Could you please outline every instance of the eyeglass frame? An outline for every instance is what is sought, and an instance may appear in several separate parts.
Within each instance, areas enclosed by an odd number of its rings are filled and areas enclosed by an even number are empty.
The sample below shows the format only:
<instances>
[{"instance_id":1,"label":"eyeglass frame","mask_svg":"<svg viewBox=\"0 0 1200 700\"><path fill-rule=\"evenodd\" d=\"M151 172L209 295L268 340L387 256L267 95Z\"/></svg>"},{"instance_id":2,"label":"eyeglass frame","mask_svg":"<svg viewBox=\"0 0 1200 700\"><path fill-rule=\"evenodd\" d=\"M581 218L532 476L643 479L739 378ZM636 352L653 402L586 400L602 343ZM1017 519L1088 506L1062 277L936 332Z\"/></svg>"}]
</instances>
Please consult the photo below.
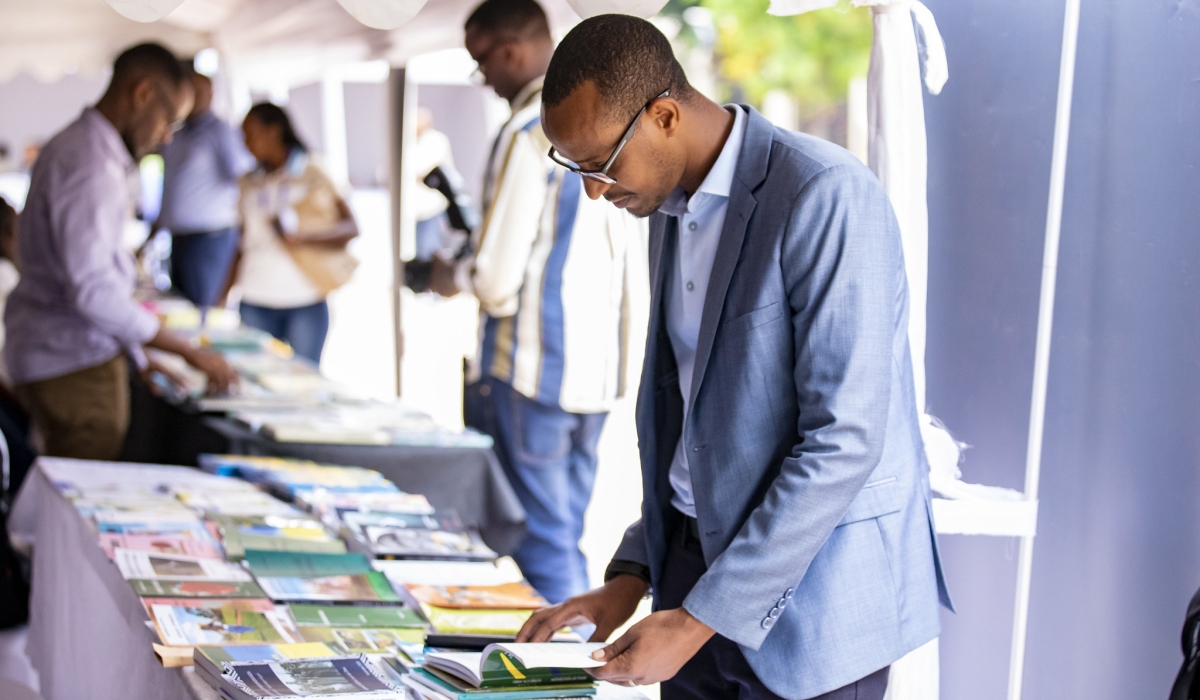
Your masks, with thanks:
<instances>
[{"instance_id":1,"label":"eyeglass frame","mask_svg":"<svg viewBox=\"0 0 1200 700\"><path fill-rule=\"evenodd\" d=\"M160 107L162 107L167 111L168 117L168 123L167 127L170 134L174 135L182 128L186 120L186 117L176 118L174 113L175 107L174 102L160 84L156 83L153 86Z\"/></svg>"},{"instance_id":2,"label":"eyeglass frame","mask_svg":"<svg viewBox=\"0 0 1200 700\"><path fill-rule=\"evenodd\" d=\"M558 156L554 147L550 147L548 155L552 161L581 176L598 181L607 185L614 185L617 181L607 173L623 149L632 138L637 124L642 116L652 103L671 94L671 87L668 88L650 100L638 111L616 146L613 152L600 169L594 170L584 170L577 165Z\"/></svg>"}]
</instances>

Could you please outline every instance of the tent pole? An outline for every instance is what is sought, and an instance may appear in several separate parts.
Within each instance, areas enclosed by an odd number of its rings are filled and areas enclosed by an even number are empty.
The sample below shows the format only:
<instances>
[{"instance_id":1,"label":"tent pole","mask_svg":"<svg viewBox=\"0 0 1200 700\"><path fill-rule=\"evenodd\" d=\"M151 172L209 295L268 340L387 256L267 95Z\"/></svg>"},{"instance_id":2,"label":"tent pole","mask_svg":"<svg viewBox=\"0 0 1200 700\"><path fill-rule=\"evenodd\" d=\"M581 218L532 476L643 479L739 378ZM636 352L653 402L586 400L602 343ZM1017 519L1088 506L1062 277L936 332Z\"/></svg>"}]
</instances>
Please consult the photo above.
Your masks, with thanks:
<instances>
[{"instance_id":1,"label":"tent pole","mask_svg":"<svg viewBox=\"0 0 1200 700\"><path fill-rule=\"evenodd\" d=\"M1080 7L1080 0L1066 0L1060 67L1045 236L1032 394L1025 474L1025 499L1037 502L1039 487L1049 366L1056 287L1056 278L1062 215ZM1007 700L1020 700L1022 692L1034 542L1033 536L1021 537Z\"/></svg>"},{"instance_id":2,"label":"tent pole","mask_svg":"<svg viewBox=\"0 0 1200 700\"><path fill-rule=\"evenodd\" d=\"M389 179L388 183L391 214L391 236L393 263L392 295L395 351L395 388L397 397L402 395L402 360L404 352L404 339L402 321L402 301L405 276L405 266L403 258L405 231L413 227L409 208L404 206L404 200L409 188L404 185L408 182L408 170L405 166L404 147L413 142L415 131L416 96L404 67L390 69L387 85L388 113L388 153Z\"/></svg>"}]
</instances>

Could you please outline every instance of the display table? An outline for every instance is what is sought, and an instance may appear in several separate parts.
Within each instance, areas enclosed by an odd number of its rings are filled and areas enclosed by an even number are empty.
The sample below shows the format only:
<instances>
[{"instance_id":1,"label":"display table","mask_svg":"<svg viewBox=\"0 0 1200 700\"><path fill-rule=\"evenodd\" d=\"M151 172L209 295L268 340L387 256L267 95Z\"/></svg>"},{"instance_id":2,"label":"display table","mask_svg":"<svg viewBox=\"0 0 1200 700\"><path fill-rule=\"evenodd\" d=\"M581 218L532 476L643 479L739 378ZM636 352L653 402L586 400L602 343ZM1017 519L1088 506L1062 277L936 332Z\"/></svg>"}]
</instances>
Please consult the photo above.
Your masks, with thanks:
<instances>
[{"instance_id":1,"label":"display table","mask_svg":"<svg viewBox=\"0 0 1200 700\"><path fill-rule=\"evenodd\" d=\"M134 591L97 544L95 534L36 464L29 474L16 501L8 525L13 534L34 541L31 604L27 653L40 678L43 700L218 700L219 694L188 669L164 669L152 652L151 645L158 638L146 625L148 617Z\"/></svg>"},{"instance_id":2,"label":"display table","mask_svg":"<svg viewBox=\"0 0 1200 700\"><path fill-rule=\"evenodd\" d=\"M454 508L464 523L478 528L487 544L501 555L511 554L525 533L525 513L493 452L488 448L393 445L344 445L275 442L224 417L204 414L187 404L177 405L153 395L139 379L133 382L131 398L132 419L123 461L194 466L202 453L284 456L377 470L406 492L425 494L434 508Z\"/></svg>"},{"instance_id":3,"label":"display table","mask_svg":"<svg viewBox=\"0 0 1200 700\"><path fill-rule=\"evenodd\" d=\"M32 591L27 654L39 675L43 700L219 700L219 694L196 675L192 668L164 669L153 653L151 645L158 637L147 625L148 616L131 587L97 544L95 532L51 482L41 467L35 464L23 485L9 520L9 530L17 537L33 543ZM646 700L637 690L601 684L596 700ZM164 482L181 467L143 467L163 475Z\"/></svg>"}]
</instances>

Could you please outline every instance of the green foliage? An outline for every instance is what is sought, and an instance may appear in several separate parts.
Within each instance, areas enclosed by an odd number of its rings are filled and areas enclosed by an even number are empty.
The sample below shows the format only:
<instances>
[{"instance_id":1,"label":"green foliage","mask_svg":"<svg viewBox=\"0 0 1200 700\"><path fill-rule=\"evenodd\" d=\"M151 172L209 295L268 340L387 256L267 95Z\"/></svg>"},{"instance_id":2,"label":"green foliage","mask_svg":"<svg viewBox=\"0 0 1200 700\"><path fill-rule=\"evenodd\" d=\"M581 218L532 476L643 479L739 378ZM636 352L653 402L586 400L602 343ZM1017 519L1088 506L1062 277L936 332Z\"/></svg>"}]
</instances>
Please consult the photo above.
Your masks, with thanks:
<instances>
[{"instance_id":1,"label":"green foliage","mask_svg":"<svg viewBox=\"0 0 1200 700\"><path fill-rule=\"evenodd\" d=\"M760 104L767 91L783 89L797 99L805 111L817 111L844 101L848 84L852 78L867 75L872 35L871 15L868 8L853 8L844 0L836 7L788 17L767 15L768 0L680 0L671 4L681 9L698 5L711 11L716 34L714 48L720 78L732 86L739 86L749 101ZM681 38L695 42L695 33L686 32Z\"/></svg>"}]
</instances>

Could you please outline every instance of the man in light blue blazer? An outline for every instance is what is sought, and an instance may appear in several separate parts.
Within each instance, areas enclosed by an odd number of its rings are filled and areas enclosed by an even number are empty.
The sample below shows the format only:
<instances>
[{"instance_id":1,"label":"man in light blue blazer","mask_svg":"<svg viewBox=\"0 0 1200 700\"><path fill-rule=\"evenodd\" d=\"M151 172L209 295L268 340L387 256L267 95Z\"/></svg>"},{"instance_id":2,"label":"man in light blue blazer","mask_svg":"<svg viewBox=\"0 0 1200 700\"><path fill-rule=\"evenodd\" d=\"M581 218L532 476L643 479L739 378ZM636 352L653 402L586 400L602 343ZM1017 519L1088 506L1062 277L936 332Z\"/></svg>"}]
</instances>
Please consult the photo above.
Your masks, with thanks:
<instances>
[{"instance_id":1,"label":"man in light blue blazer","mask_svg":"<svg viewBox=\"0 0 1200 700\"><path fill-rule=\"evenodd\" d=\"M663 698L882 698L890 664L939 634L939 600L949 607L932 528L928 471L920 437L907 339L908 301L899 230L885 192L872 174L848 152L824 141L774 127L750 107L716 105L690 87L666 40L649 22L623 15L604 15L581 22L563 41L550 64L543 95L543 123L553 158L584 176L588 193L651 219L652 310L637 413L643 480L642 519L629 528L600 588L534 614L518 638L540 642L565 624L595 623L594 640L604 640L632 615L639 599L652 589L656 611L597 654L607 662L595 676L631 685L663 681Z\"/></svg>"}]
</instances>

